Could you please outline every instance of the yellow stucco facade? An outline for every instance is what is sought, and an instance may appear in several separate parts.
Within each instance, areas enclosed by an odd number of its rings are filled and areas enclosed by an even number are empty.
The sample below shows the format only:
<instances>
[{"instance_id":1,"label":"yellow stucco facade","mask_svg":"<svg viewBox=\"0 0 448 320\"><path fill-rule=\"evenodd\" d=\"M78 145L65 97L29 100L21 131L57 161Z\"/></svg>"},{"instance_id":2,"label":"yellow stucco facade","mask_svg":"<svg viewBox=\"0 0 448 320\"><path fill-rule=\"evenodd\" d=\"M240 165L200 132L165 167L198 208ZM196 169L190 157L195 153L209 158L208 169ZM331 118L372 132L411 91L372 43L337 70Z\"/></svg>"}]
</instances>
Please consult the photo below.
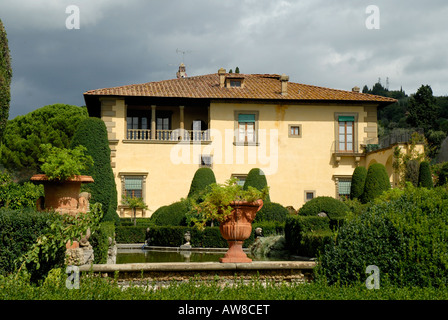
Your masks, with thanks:
<instances>
[{"instance_id":1,"label":"yellow stucco facade","mask_svg":"<svg viewBox=\"0 0 448 320\"><path fill-rule=\"evenodd\" d=\"M337 90L292 83L286 75L242 75L228 74L221 68L217 74L194 77L188 77L144 84L94 90L84 93L90 116L100 117L106 125L111 153L111 161L118 193L118 215L124 218L132 213L120 204L124 194L142 197L149 208L138 215L148 217L161 206L168 205L187 196L193 176L198 168L208 165L213 171L219 184L234 176L243 181L251 168L261 168L265 174L270 190L271 201L298 209L309 199L319 196L329 196L337 198L347 193L353 171L358 166L367 166L374 161L380 162L391 168L390 151L365 152L366 144L377 144L377 107L394 103L393 99L359 93L359 88L348 91Z\"/></svg>"},{"instance_id":2,"label":"yellow stucco facade","mask_svg":"<svg viewBox=\"0 0 448 320\"><path fill-rule=\"evenodd\" d=\"M142 196L149 207L144 216L149 216L159 207L176 201L187 196L192 178L199 167L201 155L212 156L212 168L218 182L223 183L233 175L244 176L253 168L260 168L265 172L270 190L271 200L286 206L292 206L297 209L305 203L307 196L327 196L338 197L338 181L342 178L350 178L356 165L366 165L366 158L362 152L362 145L376 134L376 109L371 106L334 104L283 104L211 102L208 108L201 113L194 110L192 115L188 106L182 106L183 111L184 127L190 128L194 118L209 118L209 139L205 141L193 141L187 142L156 140L136 140L128 139L127 106L124 99L103 98L101 102L101 116L107 126L112 156L112 164L118 190L118 203L121 203L125 176L137 176L143 179ZM355 117L354 134L355 152L337 153L334 146L338 138L338 118L341 114ZM235 131L238 113L256 114L255 132L257 141L254 145L238 144ZM160 109L172 111L173 128L180 128L181 107L177 106L165 107L154 106L156 110ZM291 135L291 126L299 128L299 134ZM123 217L130 214L127 210L121 209L118 214ZM146 106L147 112L151 112L151 106Z\"/></svg>"}]
</instances>

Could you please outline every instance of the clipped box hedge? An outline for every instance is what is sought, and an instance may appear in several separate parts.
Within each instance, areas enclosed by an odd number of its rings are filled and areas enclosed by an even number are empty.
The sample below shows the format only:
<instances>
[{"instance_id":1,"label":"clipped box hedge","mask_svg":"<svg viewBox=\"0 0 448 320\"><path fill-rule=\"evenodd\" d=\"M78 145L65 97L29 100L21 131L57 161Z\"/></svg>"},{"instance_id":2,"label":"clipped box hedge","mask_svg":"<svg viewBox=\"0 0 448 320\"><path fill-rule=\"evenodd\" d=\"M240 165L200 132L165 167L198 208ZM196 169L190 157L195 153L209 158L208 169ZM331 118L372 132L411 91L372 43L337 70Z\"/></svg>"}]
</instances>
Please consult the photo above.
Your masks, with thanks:
<instances>
[{"instance_id":1,"label":"clipped box hedge","mask_svg":"<svg viewBox=\"0 0 448 320\"><path fill-rule=\"evenodd\" d=\"M176 226L159 226L151 225L149 226L122 226L116 227L116 239L117 243L144 243L146 239L149 246L161 246L178 247L185 243L184 234L189 230L191 235L191 245L194 247L203 247L220 248L229 246L221 235L219 227L206 227L202 232L194 227ZM248 247L255 239L255 228L261 227L265 236L276 234L283 234L284 230L284 223L271 221L267 222L253 223L251 236L244 242L243 246Z\"/></svg>"},{"instance_id":2,"label":"clipped box hedge","mask_svg":"<svg viewBox=\"0 0 448 320\"><path fill-rule=\"evenodd\" d=\"M310 216L289 216L285 224L285 238L288 250L295 254L308 257L316 257L319 251L323 249L324 245L333 239L333 233L330 227L330 220L328 217Z\"/></svg>"}]
</instances>

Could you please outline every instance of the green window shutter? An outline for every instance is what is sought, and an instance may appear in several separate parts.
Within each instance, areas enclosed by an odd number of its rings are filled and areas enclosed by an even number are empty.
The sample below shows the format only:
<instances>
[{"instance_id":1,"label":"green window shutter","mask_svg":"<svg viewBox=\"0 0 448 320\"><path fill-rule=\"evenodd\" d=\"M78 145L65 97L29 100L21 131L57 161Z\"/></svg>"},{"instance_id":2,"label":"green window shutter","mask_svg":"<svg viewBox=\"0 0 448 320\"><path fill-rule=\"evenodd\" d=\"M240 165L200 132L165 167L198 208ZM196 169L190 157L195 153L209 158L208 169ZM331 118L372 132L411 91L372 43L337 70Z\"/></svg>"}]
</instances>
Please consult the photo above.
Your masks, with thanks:
<instances>
[{"instance_id":1,"label":"green window shutter","mask_svg":"<svg viewBox=\"0 0 448 320\"><path fill-rule=\"evenodd\" d=\"M339 122L353 122L355 121L355 117L353 116L339 116L338 119Z\"/></svg>"},{"instance_id":2,"label":"green window shutter","mask_svg":"<svg viewBox=\"0 0 448 320\"><path fill-rule=\"evenodd\" d=\"M238 117L238 122L255 122L255 114L239 114Z\"/></svg>"}]
</instances>

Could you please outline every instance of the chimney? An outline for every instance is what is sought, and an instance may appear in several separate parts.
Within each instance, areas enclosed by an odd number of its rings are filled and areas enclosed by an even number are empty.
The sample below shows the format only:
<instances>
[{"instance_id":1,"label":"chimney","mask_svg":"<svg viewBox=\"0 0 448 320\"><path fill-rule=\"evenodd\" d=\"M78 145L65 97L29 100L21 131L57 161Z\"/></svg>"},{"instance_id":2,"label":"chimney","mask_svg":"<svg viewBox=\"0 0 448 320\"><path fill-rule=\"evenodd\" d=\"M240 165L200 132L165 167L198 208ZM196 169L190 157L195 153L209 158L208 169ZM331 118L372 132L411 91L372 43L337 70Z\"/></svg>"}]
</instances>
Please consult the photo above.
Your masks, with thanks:
<instances>
[{"instance_id":1,"label":"chimney","mask_svg":"<svg viewBox=\"0 0 448 320\"><path fill-rule=\"evenodd\" d=\"M352 88L352 92L360 93L358 92L360 92L360 88L356 86Z\"/></svg>"},{"instance_id":2,"label":"chimney","mask_svg":"<svg viewBox=\"0 0 448 320\"><path fill-rule=\"evenodd\" d=\"M286 95L287 93L287 85L289 80L289 76L287 76L284 74L282 74L281 78L280 76L281 86L281 93L282 95Z\"/></svg>"},{"instance_id":3,"label":"chimney","mask_svg":"<svg viewBox=\"0 0 448 320\"><path fill-rule=\"evenodd\" d=\"M186 72L186 68L184 64L185 63L181 63L179 67L178 72L176 74L177 78L185 78L187 76Z\"/></svg>"},{"instance_id":4,"label":"chimney","mask_svg":"<svg viewBox=\"0 0 448 320\"><path fill-rule=\"evenodd\" d=\"M225 78L226 70L224 68L220 68L218 71L220 86L221 88L225 87Z\"/></svg>"}]
</instances>

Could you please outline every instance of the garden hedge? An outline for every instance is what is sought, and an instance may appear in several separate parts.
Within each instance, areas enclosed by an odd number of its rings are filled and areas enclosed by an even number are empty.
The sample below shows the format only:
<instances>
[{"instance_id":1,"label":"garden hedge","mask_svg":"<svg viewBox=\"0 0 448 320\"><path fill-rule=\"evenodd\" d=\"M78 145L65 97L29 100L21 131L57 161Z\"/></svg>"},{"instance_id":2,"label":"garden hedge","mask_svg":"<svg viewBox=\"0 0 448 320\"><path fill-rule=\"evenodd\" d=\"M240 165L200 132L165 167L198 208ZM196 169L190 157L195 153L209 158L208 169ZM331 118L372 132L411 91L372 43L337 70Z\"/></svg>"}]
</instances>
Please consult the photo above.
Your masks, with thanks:
<instances>
[{"instance_id":1,"label":"garden hedge","mask_svg":"<svg viewBox=\"0 0 448 320\"><path fill-rule=\"evenodd\" d=\"M4 275L15 271L18 266L15 261L26 253L41 234L51 233L50 226L53 215L47 212L37 212L33 209L13 210L4 209L0 208L0 274ZM40 262L40 267L38 270L32 263L26 266L31 275L33 283L45 276L48 271L54 267L62 266L64 262L65 248L60 248L54 260L46 261L43 258Z\"/></svg>"},{"instance_id":2,"label":"garden hedge","mask_svg":"<svg viewBox=\"0 0 448 320\"><path fill-rule=\"evenodd\" d=\"M346 215L349 209L343 202L334 198L326 196L321 196L312 199L305 203L298 211L298 215L307 216L316 216L322 212L326 213L330 220L337 221L343 219Z\"/></svg>"},{"instance_id":3,"label":"garden hedge","mask_svg":"<svg viewBox=\"0 0 448 320\"><path fill-rule=\"evenodd\" d=\"M184 234L189 230L191 235L191 244L195 247L205 247L226 248L228 245L224 238L223 239L218 227L206 227L202 232L195 227L177 226L163 226L152 225L148 226L120 226L116 227L116 239L117 243L143 243L147 240L147 245L154 246L163 246L178 247L185 243ZM284 233L284 222L269 222L254 223L252 226L252 235L244 242L243 246L248 247L255 239L255 228L262 227L264 236Z\"/></svg>"},{"instance_id":4,"label":"garden hedge","mask_svg":"<svg viewBox=\"0 0 448 320\"><path fill-rule=\"evenodd\" d=\"M254 220L254 222L270 221L274 221L285 222L287 218L289 215L289 211L284 207L281 204L273 202L265 202L262 207L260 211L258 211Z\"/></svg>"},{"instance_id":5,"label":"garden hedge","mask_svg":"<svg viewBox=\"0 0 448 320\"><path fill-rule=\"evenodd\" d=\"M285 224L285 238L288 250L292 253L303 256L310 257L316 257L320 251L322 251L325 245L333 240L334 234L330 227L330 219L327 217L311 216L304 216L299 215L288 217Z\"/></svg>"},{"instance_id":6,"label":"garden hedge","mask_svg":"<svg viewBox=\"0 0 448 320\"><path fill-rule=\"evenodd\" d=\"M448 228L448 190L442 187L433 189L417 188L408 185L405 190L390 197L383 201L380 199L372 204L365 213L348 222L339 230L336 243L326 247L320 259L320 273L331 283L339 282L343 284L355 283L360 279L366 279L365 269L369 265L374 265L379 268L381 281L387 279L392 285L412 287L413 286L426 287L430 286L441 287L448 285Z\"/></svg>"},{"instance_id":7,"label":"garden hedge","mask_svg":"<svg viewBox=\"0 0 448 320\"><path fill-rule=\"evenodd\" d=\"M186 215L188 211L189 213L190 207L190 201L186 199L182 199L169 205L163 206L158 209L151 215L150 220L154 225L164 226L168 225L173 226L186 226Z\"/></svg>"}]
</instances>

